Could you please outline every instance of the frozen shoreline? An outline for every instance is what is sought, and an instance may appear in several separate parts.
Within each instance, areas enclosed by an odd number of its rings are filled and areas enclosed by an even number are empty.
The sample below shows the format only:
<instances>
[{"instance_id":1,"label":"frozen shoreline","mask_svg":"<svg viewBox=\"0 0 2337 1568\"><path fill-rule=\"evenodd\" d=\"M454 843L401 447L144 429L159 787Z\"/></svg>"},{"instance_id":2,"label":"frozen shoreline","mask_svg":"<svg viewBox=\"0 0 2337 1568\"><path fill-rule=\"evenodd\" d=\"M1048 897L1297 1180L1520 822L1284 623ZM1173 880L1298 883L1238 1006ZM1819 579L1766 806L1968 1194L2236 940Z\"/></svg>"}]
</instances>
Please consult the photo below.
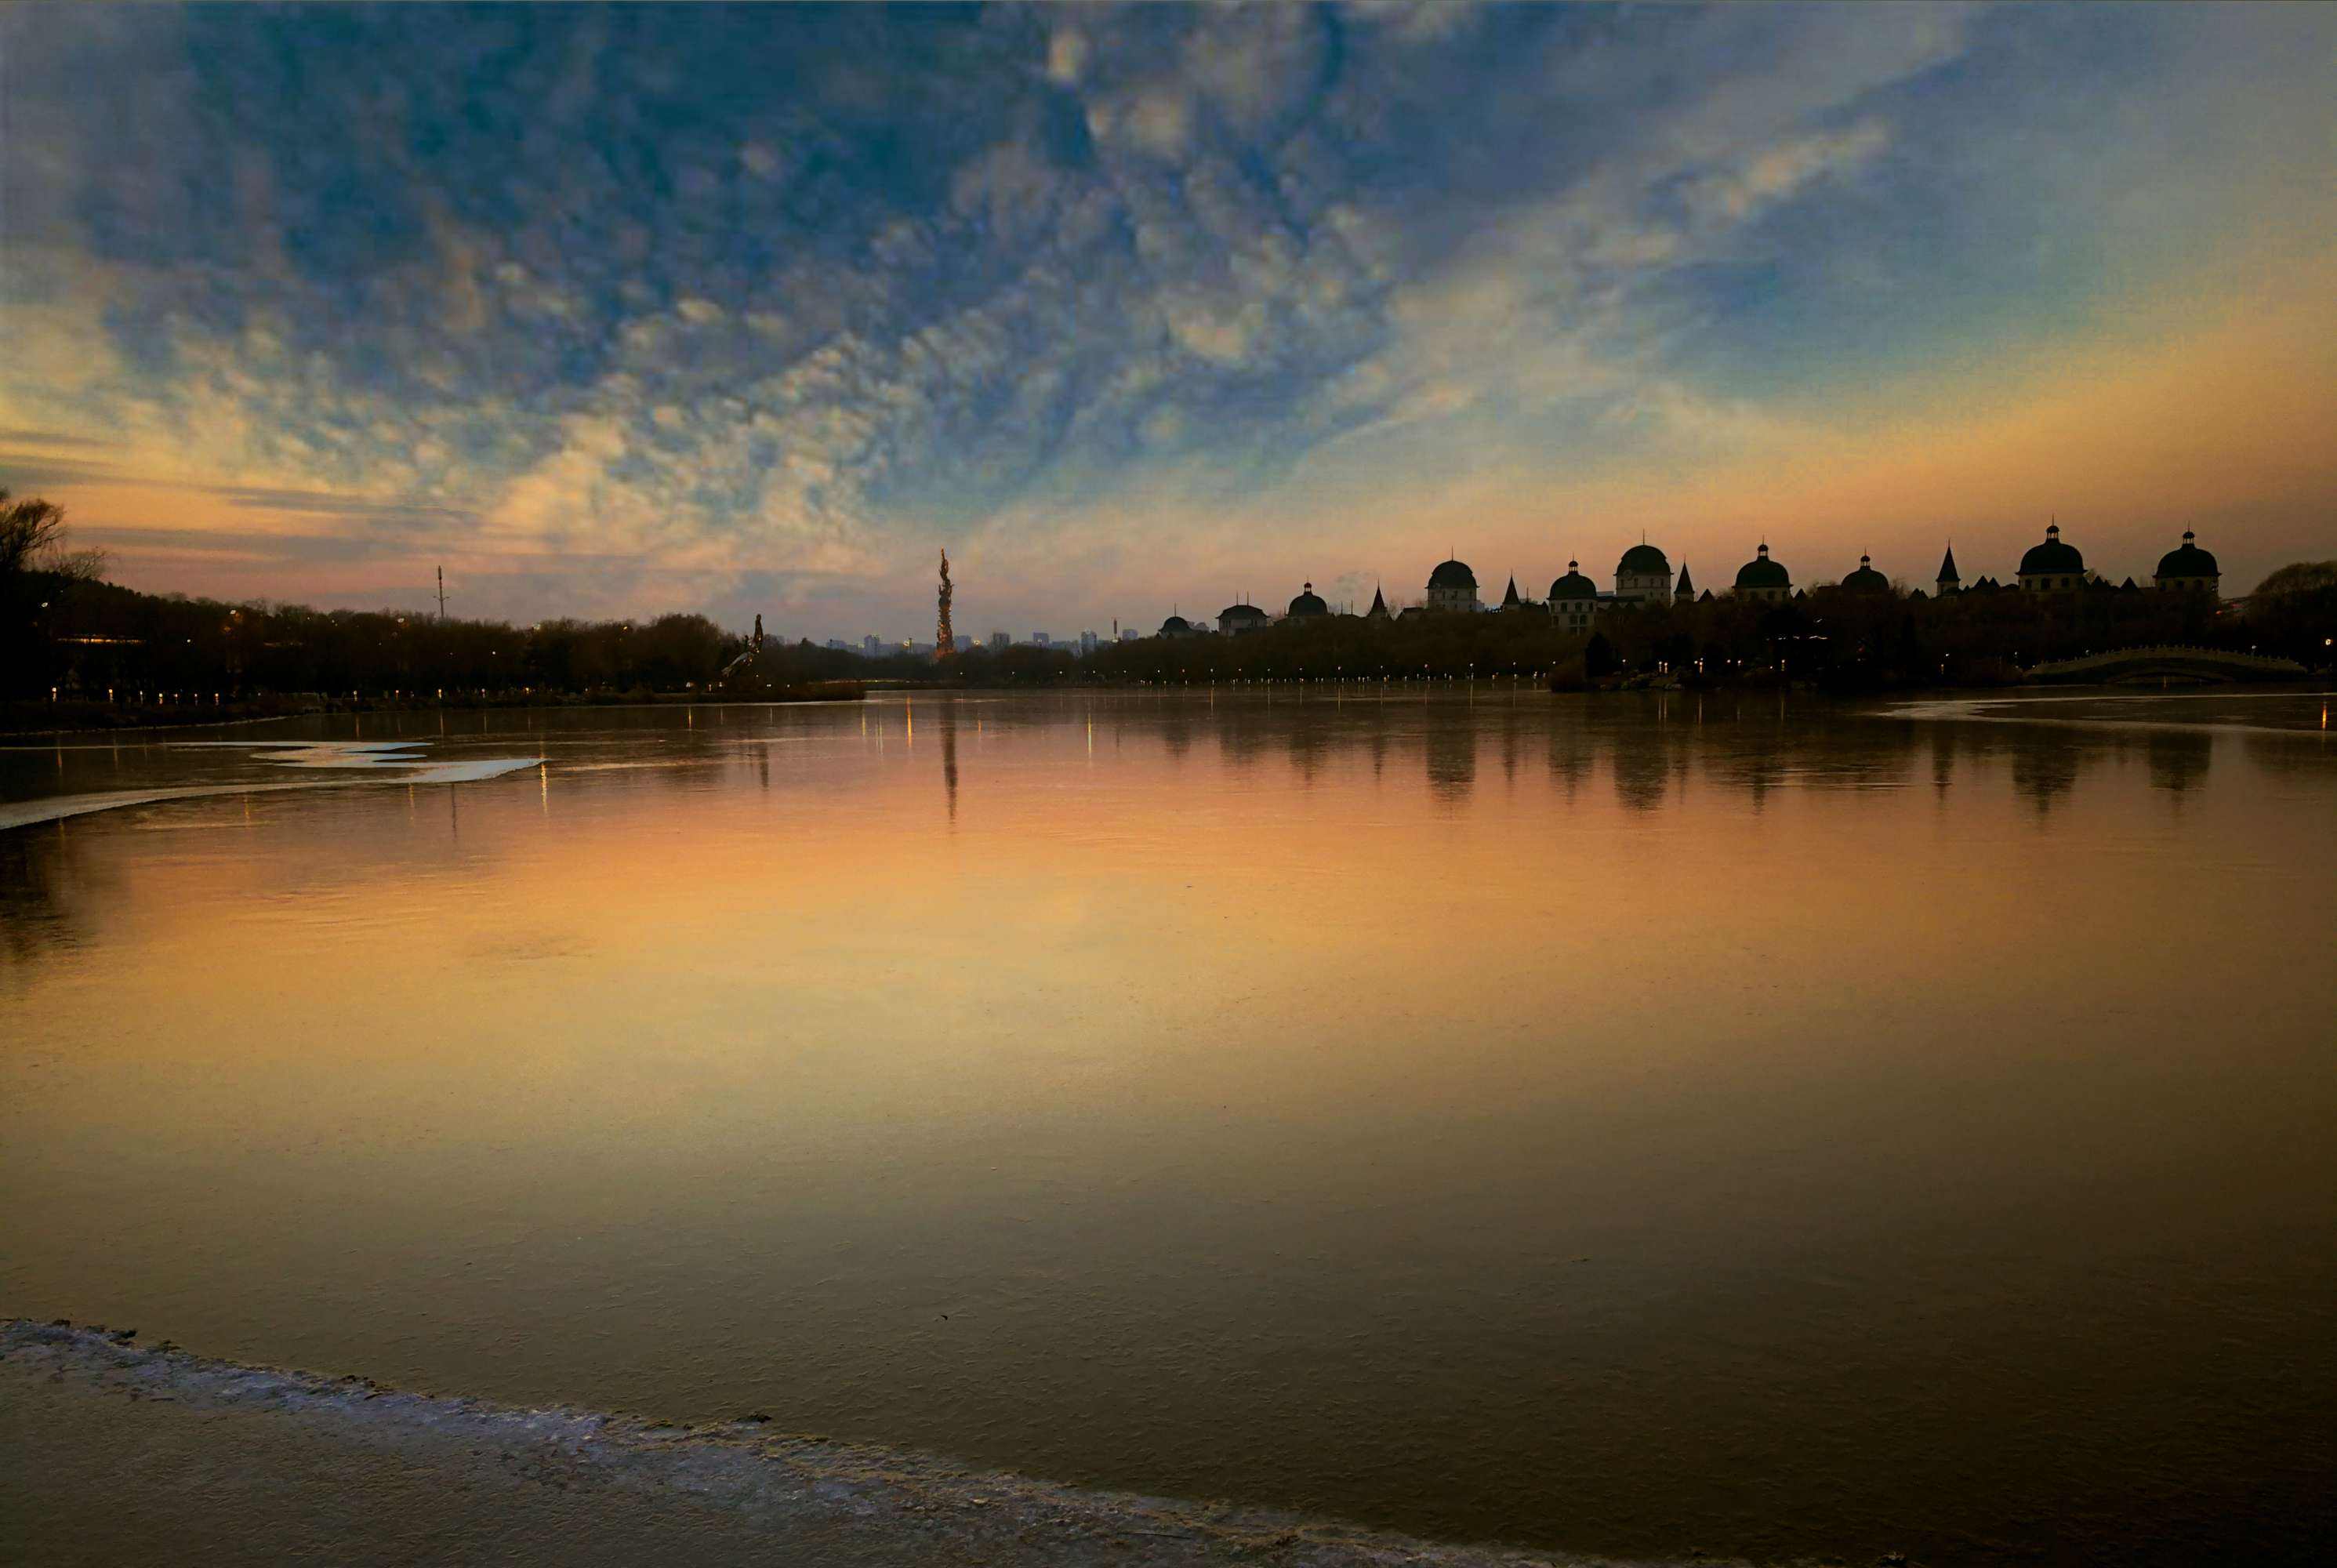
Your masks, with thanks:
<instances>
[{"instance_id":1,"label":"frozen shoreline","mask_svg":"<svg viewBox=\"0 0 2337 1568\"><path fill-rule=\"evenodd\" d=\"M195 1431L211 1472L236 1472L240 1435L254 1428L308 1450L357 1446L410 1465L448 1466L493 1485L557 1492L576 1529L595 1530L595 1510L618 1514L628 1529L652 1528L664 1509L701 1537L710 1511L734 1542L717 1554L745 1561L773 1552L795 1561L1146 1563L1416 1564L1423 1568L1484 1568L1608 1563L1568 1554L1441 1545L1264 1509L1167 1500L1083 1489L969 1468L934 1456L778 1433L767 1419L692 1426L564 1406L532 1409L203 1357L166 1345L148 1347L103 1328L14 1320L0 1324L0 1406L38 1390L85 1415L96 1405L115 1434L193 1414L210 1424ZM146 1484L177 1485L172 1459L144 1455L138 1467ZM44 1426L25 1413L15 1439L37 1451ZM34 1479L28 1503L36 1514L45 1506ZM278 1466L273 1485L298 1488Z\"/></svg>"}]
</instances>

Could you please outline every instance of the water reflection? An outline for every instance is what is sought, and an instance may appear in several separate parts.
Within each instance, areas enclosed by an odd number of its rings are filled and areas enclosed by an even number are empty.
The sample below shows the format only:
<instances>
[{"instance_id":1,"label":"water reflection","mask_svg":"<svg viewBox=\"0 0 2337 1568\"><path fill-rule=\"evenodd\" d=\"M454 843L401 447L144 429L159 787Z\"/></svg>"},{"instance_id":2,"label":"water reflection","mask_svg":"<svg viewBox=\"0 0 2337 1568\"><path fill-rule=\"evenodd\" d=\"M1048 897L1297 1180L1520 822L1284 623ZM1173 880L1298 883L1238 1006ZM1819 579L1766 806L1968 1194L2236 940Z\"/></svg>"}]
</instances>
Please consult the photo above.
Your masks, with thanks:
<instances>
[{"instance_id":1,"label":"water reflection","mask_svg":"<svg viewBox=\"0 0 2337 1568\"><path fill-rule=\"evenodd\" d=\"M2331 1324L2337 1176L2325 1021L2336 1013L2336 760L2311 708L2203 703L2135 725L1859 711L1729 694L1569 698L1156 692L522 715L366 719L376 740L427 738L432 760L541 756L532 779L191 798L1 835L0 1295L15 1311L132 1322L209 1350L530 1401L572 1399L689 1417L768 1407L795 1426L1116 1486L1315 1508L1423 1534L1637 1555L1877 1558L2281 1556L2325 1513ZM139 740L0 754L0 794L229 787L261 777L247 757Z\"/></svg>"}]
</instances>

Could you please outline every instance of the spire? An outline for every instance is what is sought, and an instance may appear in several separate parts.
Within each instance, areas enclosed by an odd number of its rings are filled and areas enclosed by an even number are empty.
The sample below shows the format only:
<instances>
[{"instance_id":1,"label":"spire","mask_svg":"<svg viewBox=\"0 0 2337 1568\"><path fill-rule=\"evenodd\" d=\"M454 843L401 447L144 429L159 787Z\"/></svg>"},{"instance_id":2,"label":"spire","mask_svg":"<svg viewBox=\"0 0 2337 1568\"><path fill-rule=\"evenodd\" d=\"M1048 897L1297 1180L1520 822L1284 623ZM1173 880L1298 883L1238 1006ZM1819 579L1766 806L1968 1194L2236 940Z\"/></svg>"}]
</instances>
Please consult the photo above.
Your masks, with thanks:
<instances>
[{"instance_id":1,"label":"spire","mask_svg":"<svg viewBox=\"0 0 2337 1568\"><path fill-rule=\"evenodd\" d=\"M1521 603L1513 573L1510 576L1501 606L1505 609L1518 606Z\"/></svg>"},{"instance_id":2,"label":"spire","mask_svg":"<svg viewBox=\"0 0 2337 1568\"><path fill-rule=\"evenodd\" d=\"M1389 615L1382 589L1375 583L1374 598L1370 610L1367 613L1369 617L1384 619Z\"/></svg>"},{"instance_id":3,"label":"spire","mask_svg":"<svg viewBox=\"0 0 2337 1568\"><path fill-rule=\"evenodd\" d=\"M1960 583L1960 577L1952 553L1951 542L1948 546L1936 580L1941 585L1954 585Z\"/></svg>"},{"instance_id":4,"label":"spire","mask_svg":"<svg viewBox=\"0 0 2337 1568\"><path fill-rule=\"evenodd\" d=\"M1682 568L1675 593L1675 599L1693 598L1695 592L1687 564L1683 559Z\"/></svg>"}]
</instances>

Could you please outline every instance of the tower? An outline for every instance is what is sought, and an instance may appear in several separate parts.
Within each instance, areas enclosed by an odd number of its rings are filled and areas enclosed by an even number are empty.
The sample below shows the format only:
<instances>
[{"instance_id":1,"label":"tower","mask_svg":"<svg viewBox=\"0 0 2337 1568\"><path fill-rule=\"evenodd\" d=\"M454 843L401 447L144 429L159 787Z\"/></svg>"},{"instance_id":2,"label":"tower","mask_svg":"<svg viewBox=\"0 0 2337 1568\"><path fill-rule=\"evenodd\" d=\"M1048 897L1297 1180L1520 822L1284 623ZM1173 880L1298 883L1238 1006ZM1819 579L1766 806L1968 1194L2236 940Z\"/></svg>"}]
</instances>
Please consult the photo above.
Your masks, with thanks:
<instances>
[{"instance_id":1,"label":"tower","mask_svg":"<svg viewBox=\"0 0 2337 1568\"><path fill-rule=\"evenodd\" d=\"M954 642L951 611L953 590L946 552L944 548L940 554L937 629L934 655L937 661L945 661L954 654Z\"/></svg>"}]
</instances>

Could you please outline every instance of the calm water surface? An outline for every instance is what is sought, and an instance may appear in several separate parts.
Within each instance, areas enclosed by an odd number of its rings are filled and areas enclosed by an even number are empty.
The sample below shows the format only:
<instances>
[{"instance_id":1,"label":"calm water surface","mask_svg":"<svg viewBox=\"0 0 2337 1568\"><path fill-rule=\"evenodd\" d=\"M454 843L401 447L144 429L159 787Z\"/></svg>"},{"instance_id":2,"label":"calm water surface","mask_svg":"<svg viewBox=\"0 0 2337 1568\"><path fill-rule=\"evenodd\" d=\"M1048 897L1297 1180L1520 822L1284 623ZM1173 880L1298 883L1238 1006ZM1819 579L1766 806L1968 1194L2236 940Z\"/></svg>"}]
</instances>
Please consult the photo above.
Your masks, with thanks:
<instances>
[{"instance_id":1,"label":"calm water surface","mask_svg":"<svg viewBox=\"0 0 2337 1568\"><path fill-rule=\"evenodd\" d=\"M0 750L0 1313L131 1323L210 1355L370 1374L393 1383L705 1418L764 1409L796 1428L920 1447L1074 1482L1296 1506L1423 1534L1614 1553L1911 1554L1936 1563L2304 1558L2337 1518L2337 754L2322 695L2116 698L1861 711L1771 698L1574 699L1461 690L1379 701L1199 692L367 719ZM62 818L54 796L163 797Z\"/></svg>"}]
</instances>

